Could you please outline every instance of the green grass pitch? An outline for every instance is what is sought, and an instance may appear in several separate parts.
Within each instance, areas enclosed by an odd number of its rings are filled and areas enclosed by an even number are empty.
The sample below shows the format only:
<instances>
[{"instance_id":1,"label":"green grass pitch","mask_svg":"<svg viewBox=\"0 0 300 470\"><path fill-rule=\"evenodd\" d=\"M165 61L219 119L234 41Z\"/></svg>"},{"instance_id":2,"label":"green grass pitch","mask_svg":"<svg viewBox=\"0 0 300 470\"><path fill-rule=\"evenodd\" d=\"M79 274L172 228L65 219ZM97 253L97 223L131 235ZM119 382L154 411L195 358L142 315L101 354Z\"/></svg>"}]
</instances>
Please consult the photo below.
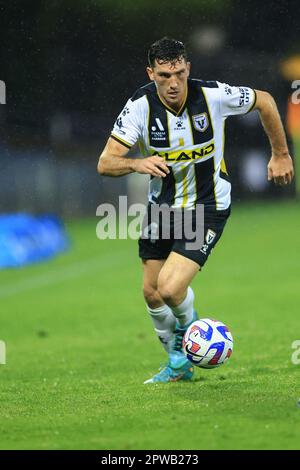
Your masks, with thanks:
<instances>
[{"instance_id":1,"label":"green grass pitch","mask_svg":"<svg viewBox=\"0 0 300 470\"><path fill-rule=\"evenodd\" d=\"M164 385L143 385L143 381L155 373L166 357L152 330L152 324L145 311L141 290L141 268L135 241L99 241L95 234L97 219L72 221L67 226L73 245L70 251L44 264L0 272L0 339L6 342L8 363L0 366L0 449L300 449L300 409L297 405L300 395L300 366L291 363L293 341L300 339L300 212L298 203L266 203L235 206L222 238L204 269L193 283L196 296L196 307L201 317L213 316L230 326L235 341L233 354L227 364L215 370L197 369L192 383L176 383Z\"/></svg>"}]
</instances>

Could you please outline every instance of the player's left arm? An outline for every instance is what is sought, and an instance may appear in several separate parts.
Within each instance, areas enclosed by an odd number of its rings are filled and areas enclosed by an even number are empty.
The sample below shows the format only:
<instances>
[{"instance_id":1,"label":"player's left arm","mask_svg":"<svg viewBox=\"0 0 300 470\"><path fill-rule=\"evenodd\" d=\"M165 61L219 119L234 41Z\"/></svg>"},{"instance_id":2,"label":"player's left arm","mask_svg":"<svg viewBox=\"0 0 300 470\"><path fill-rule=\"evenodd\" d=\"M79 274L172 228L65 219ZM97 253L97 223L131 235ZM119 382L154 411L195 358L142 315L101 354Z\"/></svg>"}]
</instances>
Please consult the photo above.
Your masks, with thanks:
<instances>
[{"instance_id":1,"label":"player's left arm","mask_svg":"<svg viewBox=\"0 0 300 470\"><path fill-rule=\"evenodd\" d=\"M269 181L273 180L276 184L282 185L291 183L294 173L293 162L288 149L285 132L282 123L276 104L272 96L268 92L257 90L255 90L256 96L256 102L253 109L257 109L260 115L261 121L270 142L272 150L272 155L268 165L268 179Z\"/></svg>"}]
</instances>

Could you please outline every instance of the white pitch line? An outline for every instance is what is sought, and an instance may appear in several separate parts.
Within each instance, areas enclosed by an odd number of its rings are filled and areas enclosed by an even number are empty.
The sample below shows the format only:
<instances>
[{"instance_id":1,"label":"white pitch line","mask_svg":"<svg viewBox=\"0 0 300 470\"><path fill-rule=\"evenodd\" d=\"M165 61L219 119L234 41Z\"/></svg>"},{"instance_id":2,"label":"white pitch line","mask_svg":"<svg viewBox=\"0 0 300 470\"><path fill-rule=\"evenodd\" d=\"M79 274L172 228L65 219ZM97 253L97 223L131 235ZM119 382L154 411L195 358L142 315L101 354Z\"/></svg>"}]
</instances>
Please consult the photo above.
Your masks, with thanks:
<instances>
[{"instance_id":1,"label":"white pitch line","mask_svg":"<svg viewBox=\"0 0 300 470\"><path fill-rule=\"evenodd\" d=\"M92 271L101 270L106 266L119 259L127 251L121 251L113 253L107 253L97 258L93 257L81 262L74 263L69 265L64 268L57 267L52 269L44 274L36 275L32 276L32 277L9 284L0 288L0 299L31 290L44 287L64 281L81 277L83 275Z\"/></svg>"}]
</instances>

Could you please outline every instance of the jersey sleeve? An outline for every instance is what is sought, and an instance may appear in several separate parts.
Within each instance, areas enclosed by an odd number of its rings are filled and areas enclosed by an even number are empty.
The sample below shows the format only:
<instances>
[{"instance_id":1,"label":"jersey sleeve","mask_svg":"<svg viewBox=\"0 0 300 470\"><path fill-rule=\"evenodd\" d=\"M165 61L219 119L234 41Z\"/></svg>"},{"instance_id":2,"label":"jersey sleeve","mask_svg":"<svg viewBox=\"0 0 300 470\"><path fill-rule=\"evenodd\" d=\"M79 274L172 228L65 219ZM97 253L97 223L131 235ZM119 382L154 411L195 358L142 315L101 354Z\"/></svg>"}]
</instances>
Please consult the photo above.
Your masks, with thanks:
<instances>
[{"instance_id":1,"label":"jersey sleeve","mask_svg":"<svg viewBox=\"0 0 300 470\"><path fill-rule=\"evenodd\" d=\"M111 137L118 141L127 147L130 148L138 141L140 136L139 115L139 110L136 102L129 99L121 112L117 118L114 124L113 129L111 133Z\"/></svg>"},{"instance_id":2,"label":"jersey sleeve","mask_svg":"<svg viewBox=\"0 0 300 470\"><path fill-rule=\"evenodd\" d=\"M250 111L254 107L256 100L256 95L255 90L248 87L241 86L239 87L235 86L231 86L227 84L218 82L220 93L220 102L221 112L223 117L227 117L231 115L235 115L244 114Z\"/></svg>"}]
</instances>

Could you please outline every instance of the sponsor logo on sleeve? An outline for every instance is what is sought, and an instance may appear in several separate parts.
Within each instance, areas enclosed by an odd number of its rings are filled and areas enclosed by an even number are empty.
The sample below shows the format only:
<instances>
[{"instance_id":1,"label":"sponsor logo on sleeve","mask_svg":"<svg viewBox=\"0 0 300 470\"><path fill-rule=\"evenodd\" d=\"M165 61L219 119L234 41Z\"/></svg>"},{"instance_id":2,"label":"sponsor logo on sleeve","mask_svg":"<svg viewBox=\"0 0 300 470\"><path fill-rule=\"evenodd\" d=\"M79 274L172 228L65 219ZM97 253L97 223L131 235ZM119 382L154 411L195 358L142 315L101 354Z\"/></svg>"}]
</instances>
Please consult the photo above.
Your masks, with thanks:
<instances>
[{"instance_id":1,"label":"sponsor logo on sleeve","mask_svg":"<svg viewBox=\"0 0 300 470\"><path fill-rule=\"evenodd\" d=\"M130 110L129 112L129 107L127 106L126 105L122 112L122 114L121 112L122 116L127 116L125 115L129 114Z\"/></svg>"},{"instance_id":2,"label":"sponsor logo on sleeve","mask_svg":"<svg viewBox=\"0 0 300 470\"><path fill-rule=\"evenodd\" d=\"M123 123L122 118L123 117L119 116L116 121L117 130L120 134L124 135L126 134L122 128L124 127Z\"/></svg>"},{"instance_id":3,"label":"sponsor logo on sleeve","mask_svg":"<svg viewBox=\"0 0 300 470\"><path fill-rule=\"evenodd\" d=\"M250 96L249 89L243 87L239 87L240 96L239 99L239 106L241 107L249 104L250 100Z\"/></svg>"}]
</instances>

